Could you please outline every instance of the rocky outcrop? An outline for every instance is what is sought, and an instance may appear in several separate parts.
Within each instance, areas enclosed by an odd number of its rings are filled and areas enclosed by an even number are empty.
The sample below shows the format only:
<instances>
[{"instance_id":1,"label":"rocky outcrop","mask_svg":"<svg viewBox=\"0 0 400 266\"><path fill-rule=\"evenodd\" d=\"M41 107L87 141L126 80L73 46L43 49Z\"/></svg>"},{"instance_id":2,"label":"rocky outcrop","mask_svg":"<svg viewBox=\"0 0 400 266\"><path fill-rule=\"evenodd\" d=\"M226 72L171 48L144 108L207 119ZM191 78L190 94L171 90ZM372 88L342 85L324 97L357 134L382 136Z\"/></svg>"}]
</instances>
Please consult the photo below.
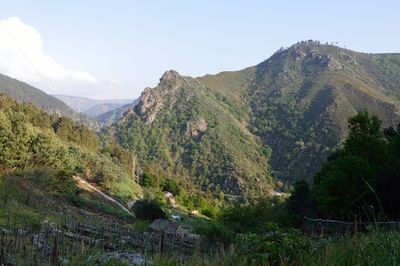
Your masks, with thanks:
<instances>
[{"instance_id":1,"label":"rocky outcrop","mask_svg":"<svg viewBox=\"0 0 400 266\"><path fill-rule=\"evenodd\" d=\"M185 135L188 136L193 137L197 137L201 135L202 133L206 132L208 128L208 124L204 118L202 117L196 117L196 118L186 123L186 130Z\"/></svg>"},{"instance_id":2,"label":"rocky outcrop","mask_svg":"<svg viewBox=\"0 0 400 266\"><path fill-rule=\"evenodd\" d=\"M194 78L186 77L181 76L179 73L173 70L170 70L165 72L161 78L159 83L156 88L146 88L141 95L140 100L136 108L139 114L148 125L152 124L158 113L164 105L165 99L167 96L171 96L175 94L180 88L187 87L196 87L201 86L200 82ZM170 104L174 102L171 100Z\"/></svg>"}]
</instances>

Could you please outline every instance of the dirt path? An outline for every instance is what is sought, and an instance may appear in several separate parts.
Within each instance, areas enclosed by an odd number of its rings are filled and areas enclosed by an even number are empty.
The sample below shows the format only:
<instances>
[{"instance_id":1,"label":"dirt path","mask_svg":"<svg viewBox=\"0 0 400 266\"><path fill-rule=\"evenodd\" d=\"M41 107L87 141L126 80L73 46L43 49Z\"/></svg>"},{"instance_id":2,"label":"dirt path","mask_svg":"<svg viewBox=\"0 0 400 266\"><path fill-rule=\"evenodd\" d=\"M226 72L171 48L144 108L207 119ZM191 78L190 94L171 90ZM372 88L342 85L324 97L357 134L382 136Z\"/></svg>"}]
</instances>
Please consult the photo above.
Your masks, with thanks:
<instances>
[{"instance_id":1,"label":"dirt path","mask_svg":"<svg viewBox=\"0 0 400 266\"><path fill-rule=\"evenodd\" d=\"M123 210L129 214L129 215L134 216L126 207L119 202L113 198L109 196L96 187L92 185L78 176L73 176L74 180L76 180L81 186L83 188L90 191L95 191L105 199L116 204Z\"/></svg>"}]
</instances>

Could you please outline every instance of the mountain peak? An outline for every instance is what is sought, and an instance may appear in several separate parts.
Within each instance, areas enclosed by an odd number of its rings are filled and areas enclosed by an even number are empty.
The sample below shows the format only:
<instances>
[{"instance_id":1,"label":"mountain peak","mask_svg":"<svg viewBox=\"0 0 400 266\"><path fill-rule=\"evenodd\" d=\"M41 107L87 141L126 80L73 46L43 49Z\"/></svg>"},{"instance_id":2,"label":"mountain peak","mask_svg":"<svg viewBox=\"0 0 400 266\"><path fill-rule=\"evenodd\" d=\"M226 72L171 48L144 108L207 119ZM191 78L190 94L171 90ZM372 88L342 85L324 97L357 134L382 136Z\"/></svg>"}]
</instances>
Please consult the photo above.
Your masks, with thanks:
<instances>
[{"instance_id":1,"label":"mountain peak","mask_svg":"<svg viewBox=\"0 0 400 266\"><path fill-rule=\"evenodd\" d=\"M169 70L165 72L160 79L160 82L167 81L172 81L180 78L184 78L176 71L174 70Z\"/></svg>"}]
</instances>

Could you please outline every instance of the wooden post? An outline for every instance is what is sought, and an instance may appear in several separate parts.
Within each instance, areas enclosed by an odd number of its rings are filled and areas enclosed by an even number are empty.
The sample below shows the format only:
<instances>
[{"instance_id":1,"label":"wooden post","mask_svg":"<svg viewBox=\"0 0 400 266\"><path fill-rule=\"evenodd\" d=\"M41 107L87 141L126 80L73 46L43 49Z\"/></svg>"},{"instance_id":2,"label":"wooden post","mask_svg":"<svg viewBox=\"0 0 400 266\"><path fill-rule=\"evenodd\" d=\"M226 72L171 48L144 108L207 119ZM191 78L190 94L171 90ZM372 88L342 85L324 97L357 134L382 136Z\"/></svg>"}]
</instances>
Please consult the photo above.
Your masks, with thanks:
<instances>
[{"instance_id":1,"label":"wooden post","mask_svg":"<svg viewBox=\"0 0 400 266\"><path fill-rule=\"evenodd\" d=\"M354 232L356 235L358 230L357 229L357 215L354 215Z\"/></svg>"},{"instance_id":2,"label":"wooden post","mask_svg":"<svg viewBox=\"0 0 400 266\"><path fill-rule=\"evenodd\" d=\"M160 253L163 254L164 252L164 247L165 233L162 231L160 231L160 232L159 236L160 234L159 243Z\"/></svg>"},{"instance_id":3,"label":"wooden post","mask_svg":"<svg viewBox=\"0 0 400 266\"><path fill-rule=\"evenodd\" d=\"M53 265L57 265L58 263L58 250L57 235L55 235L54 239L54 243L52 256L53 260Z\"/></svg>"},{"instance_id":4,"label":"wooden post","mask_svg":"<svg viewBox=\"0 0 400 266\"><path fill-rule=\"evenodd\" d=\"M6 262L5 261L5 234L6 233L2 232L0 242L0 265L5 265Z\"/></svg>"}]
</instances>

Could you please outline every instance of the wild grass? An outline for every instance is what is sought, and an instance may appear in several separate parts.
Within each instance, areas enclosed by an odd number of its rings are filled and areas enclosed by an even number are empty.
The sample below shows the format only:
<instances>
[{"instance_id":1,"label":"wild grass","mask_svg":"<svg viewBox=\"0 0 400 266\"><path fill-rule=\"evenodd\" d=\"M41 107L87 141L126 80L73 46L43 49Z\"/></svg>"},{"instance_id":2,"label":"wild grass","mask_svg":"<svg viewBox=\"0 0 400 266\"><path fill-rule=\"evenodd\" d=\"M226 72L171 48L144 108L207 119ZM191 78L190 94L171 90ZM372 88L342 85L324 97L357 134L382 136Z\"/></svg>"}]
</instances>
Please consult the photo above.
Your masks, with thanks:
<instances>
[{"instance_id":1,"label":"wild grass","mask_svg":"<svg viewBox=\"0 0 400 266\"><path fill-rule=\"evenodd\" d=\"M193 266L242 265L311 265L354 265L389 266L400 265L400 232L397 230L373 230L364 234L360 233L352 236L337 238L323 238L311 239L311 245L309 249L292 250L294 257L287 261L286 251L280 249L279 260L272 263L270 259L270 253L259 254L256 259L253 255L243 255L242 248L239 244L210 256L195 255L185 260L172 257L167 255L158 257L153 260L154 266L163 266L184 265Z\"/></svg>"}]
</instances>

